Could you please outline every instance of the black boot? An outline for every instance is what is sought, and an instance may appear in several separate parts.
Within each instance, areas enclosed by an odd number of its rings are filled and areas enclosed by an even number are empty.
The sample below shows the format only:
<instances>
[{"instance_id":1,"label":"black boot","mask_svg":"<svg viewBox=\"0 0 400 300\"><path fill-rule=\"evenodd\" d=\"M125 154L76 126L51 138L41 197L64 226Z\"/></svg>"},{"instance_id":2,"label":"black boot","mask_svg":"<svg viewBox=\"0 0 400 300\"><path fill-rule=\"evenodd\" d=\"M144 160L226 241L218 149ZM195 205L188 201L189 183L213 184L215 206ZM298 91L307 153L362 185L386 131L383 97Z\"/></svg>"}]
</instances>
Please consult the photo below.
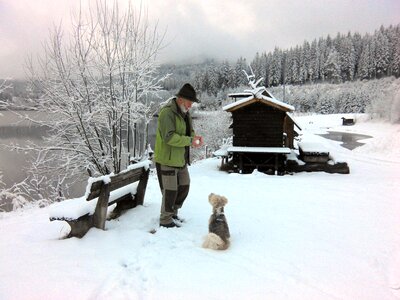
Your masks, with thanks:
<instances>
[{"instance_id":1,"label":"black boot","mask_svg":"<svg viewBox=\"0 0 400 300\"><path fill-rule=\"evenodd\" d=\"M173 221L173 222L166 224L160 224L160 227L171 228L178 227L176 228L182 227L176 223Z\"/></svg>"}]
</instances>

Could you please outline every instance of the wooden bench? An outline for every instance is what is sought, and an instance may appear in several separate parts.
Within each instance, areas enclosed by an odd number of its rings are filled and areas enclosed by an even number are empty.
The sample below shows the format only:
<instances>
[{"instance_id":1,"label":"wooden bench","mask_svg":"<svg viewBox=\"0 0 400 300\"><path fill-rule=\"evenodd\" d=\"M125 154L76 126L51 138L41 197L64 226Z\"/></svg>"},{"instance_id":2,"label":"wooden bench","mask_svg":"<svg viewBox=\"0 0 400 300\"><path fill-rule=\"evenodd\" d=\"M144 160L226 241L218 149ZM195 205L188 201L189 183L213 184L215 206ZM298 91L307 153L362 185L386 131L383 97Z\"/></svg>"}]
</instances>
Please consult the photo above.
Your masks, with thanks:
<instances>
[{"instance_id":1,"label":"wooden bench","mask_svg":"<svg viewBox=\"0 0 400 300\"><path fill-rule=\"evenodd\" d=\"M65 221L70 225L71 230L67 237L82 237L93 227L104 230L107 216L107 211L109 206L116 204L116 206L112 212L110 219L120 216L123 211L143 204L149 173L150 160L129 166L128 169L116 175L103 176L96 178L89 178L86 190L86 195L80 198L72 199L55 204L50 211L50 221Z\"/></svg>"}]
</instances>

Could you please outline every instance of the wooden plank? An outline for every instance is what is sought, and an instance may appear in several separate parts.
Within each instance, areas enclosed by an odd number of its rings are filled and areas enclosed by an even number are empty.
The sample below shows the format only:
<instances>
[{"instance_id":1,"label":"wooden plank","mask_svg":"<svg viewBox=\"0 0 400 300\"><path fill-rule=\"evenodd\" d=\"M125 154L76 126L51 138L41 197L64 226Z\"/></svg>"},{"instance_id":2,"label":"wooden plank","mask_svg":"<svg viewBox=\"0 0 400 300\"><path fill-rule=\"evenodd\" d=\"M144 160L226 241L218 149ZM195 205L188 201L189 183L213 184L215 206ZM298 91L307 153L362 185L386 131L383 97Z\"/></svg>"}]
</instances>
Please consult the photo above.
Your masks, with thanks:
<instances>
[{"instance_id":1,"label":"wooden plank","mask_svg":"<svg viewBox=\"0 0 400 300\"><path fill-rule=\"evenodd\" d=\"M145 171L146 170L142 167L143 168L133 169L128 171L111 177L111 181L109 185L110 192L129 184L137 181L140 180L141 176ZM87 196L87 201L89 201L95 198L99 197L101 189L103 185L103 181L97 181L92 184L90 193L88 197Z\"/></svg>"}]
</instances>

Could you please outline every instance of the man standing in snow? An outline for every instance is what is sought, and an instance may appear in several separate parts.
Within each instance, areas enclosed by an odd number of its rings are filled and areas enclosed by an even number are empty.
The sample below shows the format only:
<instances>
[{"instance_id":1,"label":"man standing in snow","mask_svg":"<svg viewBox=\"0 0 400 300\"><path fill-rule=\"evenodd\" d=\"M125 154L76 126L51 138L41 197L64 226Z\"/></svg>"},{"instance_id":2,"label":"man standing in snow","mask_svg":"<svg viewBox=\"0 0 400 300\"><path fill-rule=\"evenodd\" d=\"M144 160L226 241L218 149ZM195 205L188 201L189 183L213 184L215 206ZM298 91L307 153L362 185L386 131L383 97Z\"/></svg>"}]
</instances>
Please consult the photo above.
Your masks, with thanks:
<instances>
[{"instance_id":1,"label":"man standing in snow","mask_svg":"<svg viewBox=\"0 0 400 300\"><path fill-rule=\"evenodd\" d=\"M192 120L189 111L192 106L193 102L200 102L196 97L196 93L193 87L187 83L179 90L176 96L170 99L166 105L161 108L158 118L154 158L156 165L157 174L162 194L162 203L160 217L160 226L169 228L174 227L179 227L181 219L178 216L178 211L182 206L188 194L190 185L190 180L187 165L190 165L190 146L197 148L203 146L203 138L200 136L196 136L192 126Z\"/></svg>"}]
</instances>

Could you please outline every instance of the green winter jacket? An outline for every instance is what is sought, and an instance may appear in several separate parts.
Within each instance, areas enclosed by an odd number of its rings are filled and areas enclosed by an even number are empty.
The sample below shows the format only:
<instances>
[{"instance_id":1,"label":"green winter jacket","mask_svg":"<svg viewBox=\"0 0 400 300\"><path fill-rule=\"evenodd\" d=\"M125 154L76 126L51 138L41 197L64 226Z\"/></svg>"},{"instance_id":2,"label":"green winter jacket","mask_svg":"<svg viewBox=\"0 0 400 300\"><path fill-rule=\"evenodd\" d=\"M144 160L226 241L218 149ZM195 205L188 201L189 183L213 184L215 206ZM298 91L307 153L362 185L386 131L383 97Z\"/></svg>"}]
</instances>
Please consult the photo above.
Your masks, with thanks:
<instances>
[{"instance_id":1,"label":"green winter jacket","mask_svg":"<svg viewBox=\"0 0 400 300\"><path fill-rule=\"evenodd\" d=\"M189 147L192 143L192 139L195 135L192 125L192 120L190 114L187 113L191 136L186 136L186 123L176 103L176 99L174 96L165 106L161 108L158 118L156 137L154 159L156 163L173 167L182 167L186 164L185 157L185 147Z\"/></svg>"}]
</instances>

